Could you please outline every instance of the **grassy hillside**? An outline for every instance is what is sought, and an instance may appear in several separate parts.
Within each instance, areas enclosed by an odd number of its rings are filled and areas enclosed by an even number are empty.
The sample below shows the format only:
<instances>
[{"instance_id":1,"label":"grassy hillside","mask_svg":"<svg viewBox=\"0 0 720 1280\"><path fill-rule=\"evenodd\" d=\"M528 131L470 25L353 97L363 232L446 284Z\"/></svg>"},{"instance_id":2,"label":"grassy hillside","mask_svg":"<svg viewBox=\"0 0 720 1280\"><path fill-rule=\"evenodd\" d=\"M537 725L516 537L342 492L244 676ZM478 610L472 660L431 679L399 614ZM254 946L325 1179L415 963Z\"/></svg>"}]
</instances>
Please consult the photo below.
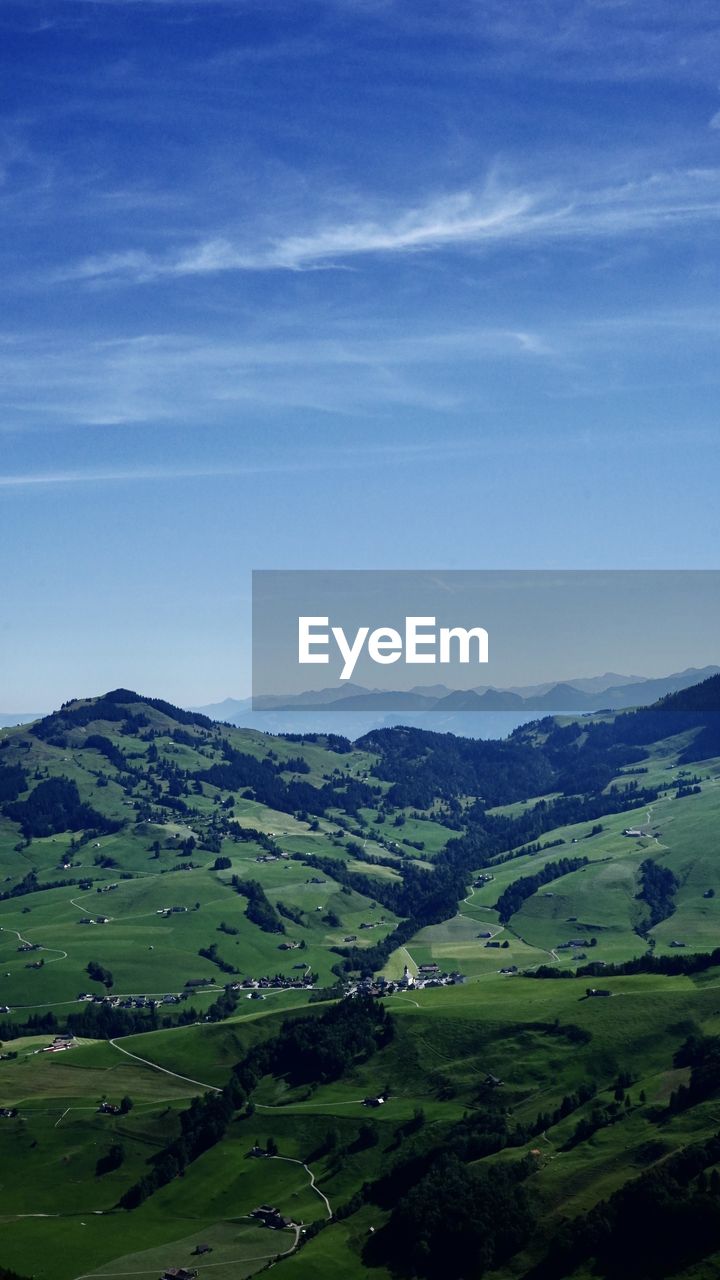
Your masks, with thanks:
<instances>
[{"instance_id":1,"label":"grassy hillside","mask_svg":"<svg viewBox=\"0 0 720 1280\"><path fill-rule=\"evenodd\" d=\"M525 727L504 744L476 744L416 730L388 730L354 744L336 738L275 738L222 725L123 690L0 734L0 1117L4 1202L0 1265L39 1280L160 1273L168 1266L196 1267L201 1278L251 1276L276 1260L282 1274L297 1277L375 1275L379 1280L404 1272L393 1239L416 1241L408 1275L434 1276L439 1256L451 1275L612 1277L618 1268L583 1216L649 1172L696 1229L685 1255L647 1261L647 1274L702 1280L720 1257L711 1176L720 1150L691 1155L701 1163L685 1184L673 1163L676 1152L698 1152L718 1128L714 1036L720 1036L720 964L622 973L622 963L645 956L674 961L710 953L718 944L720 762L709 691L700 700L690 691L661 710ZM453 1186L453 1160L478 1192L470 1220L493 1194L520 1207L512 1244L484 1228L485 1248L458 1272L423 1197L436 1185ZM389 1012L383 1041L353 1044L328 1014L365 978L381 972L391 985L378 1003ZM198 1150L179 1145L194 1098L230 1098L228 1120ZM286 1058L286 1019L312 1019L305 1050ZM274 1231L249 1216L261 1203L277 1206L290 1225ZM325 1065L303 1074L303 1055L325 1043ZM147 1194L129 1211L118 1206L130 1187L142 1184ZM48 1053L55 1035L75 1034L73 1047ZM449 986L420 966L463 976ZM610 1201L621 1225L625 1201Z\"/></svg>"}]
</instances>

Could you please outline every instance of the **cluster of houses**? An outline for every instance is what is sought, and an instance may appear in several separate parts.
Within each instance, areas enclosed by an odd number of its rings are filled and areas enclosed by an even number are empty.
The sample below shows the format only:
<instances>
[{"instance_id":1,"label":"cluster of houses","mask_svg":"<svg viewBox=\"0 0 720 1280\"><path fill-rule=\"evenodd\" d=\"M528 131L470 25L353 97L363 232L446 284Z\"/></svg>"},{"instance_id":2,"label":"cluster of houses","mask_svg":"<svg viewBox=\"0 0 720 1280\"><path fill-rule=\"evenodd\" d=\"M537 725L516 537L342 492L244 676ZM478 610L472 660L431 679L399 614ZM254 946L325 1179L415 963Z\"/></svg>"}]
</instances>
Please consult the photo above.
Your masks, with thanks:
<instances>
[{"instance_id":1,"label":"cluster of houses","mask_svg":"<svg viewBox=\"0 0 720 1280\"><path fill-rule=\"evenodd\" d=\"M297 978L290 978L284 975L277 974L272 977L249 978L228 984L227 990L237 992L244 990L250 992L267 990L288 989L312 989L314 985L309 979L309 973L306 972L306 976Z\"/></svg>"},{"instance_id":2,"label":"cluster of houses","mask_svg":"<svg viewBox=\"0 0 720 1280\"><path fill-rule=\"evenodd\" d=\"M435 962L420 965L418 975L414 976L405 964L402 978L391 980L381 975L369 976L351 984L346 991L346 996L362 996L381 997L413 989L435 988L462 984L466 981L465 976L457 971L449 973L440 970L439 965Z\"/></svg>"},{"instance_id":3,"label":"cluster of houses","mask_svg":"<svg viewBox=\"0 0 720 1280\"><path fill-rule=\"evenodd\" d=\"M283 851L276 854L274 853L266 853L256 856L255 861L260 864L271 863L281 860L289 861L289 854Z\"/></svg>"},{"instance_id":4,"label":"cluster of houses","mask_svg":"<svg viewBox=\"0 0 720 1280\"><path fill-rule=\"evenodd\" d=\"M164 918L167 918L173 914L186 913L188 910L187 906L174 905L169 907L163 907L157 910L156 914Z\"/></svg>"},{"instance_id":5,"label":"cluster of houses","mask_svg":"<svg viewBox=\"0 0 720 1280\"><path fill-rule=\"evenodd\" d=\"M100 894L108 893L118 889L119 886L117 882L106 885L98 886L96 892Z\"/></svg>"},{"instance_id":6,"label":"cluster of houses","mask_svg":"<svg viewBox=\"0 0 720 1280\"><path fill-rule=\"evenodd\" d=\"M179 1004L181 1000L187 998L187 993L169 993L157 998L142 995L132 996L102 995L84 992L77 995L78 1002L100 1004L125 1010L138 1009L152 1009L163 1005L167 1006Z\"/></svg>"},{"instance_id":7,"label":"cluster of houses","mask_svg":"<svg viewBox=\"0 0 720 1280\"><path fill-rule=\"evenodd\" d=\"M160 997L153 997L145 995L133 995L123 996L82 992L76 997L78 1002L100 1004L125 1010L149 1010L165 1006L177 1005L188 999L193 989L214 985L210 979L189 979L185 985L185 990L180 993L167 993ZM243 991L248 994L248 998L261 999L264 991L285 989L310 990L314 987L310 972L305 965L294 966L305 971L303 977L292 978L279 974L270 977L250 978L226 984L225 989L236 993Z\"/></svg>"},{"instance_id":8,"label":"cluster of houses","mask_svg":"<svg viewBox=\"0 0 720 1280\"><path fill-rule=\"evenodd\" d=\"M94 918L90 917L83 917L77 922L81 925L89 926L90 925L107 925L111 920L105 916L101 915Z\"/></svg>"}]
</instances>

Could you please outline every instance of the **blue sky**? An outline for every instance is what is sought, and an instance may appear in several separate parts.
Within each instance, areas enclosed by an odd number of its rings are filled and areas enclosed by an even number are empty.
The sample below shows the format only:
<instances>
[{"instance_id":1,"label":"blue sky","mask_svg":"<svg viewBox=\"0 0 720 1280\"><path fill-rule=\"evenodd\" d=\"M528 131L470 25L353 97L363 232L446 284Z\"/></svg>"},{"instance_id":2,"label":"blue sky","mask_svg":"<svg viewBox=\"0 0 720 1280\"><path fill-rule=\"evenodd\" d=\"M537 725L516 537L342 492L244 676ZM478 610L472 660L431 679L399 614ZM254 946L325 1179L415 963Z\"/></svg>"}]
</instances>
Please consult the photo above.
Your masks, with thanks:
<instances>
[{"instance_id":1,"label":"blue sky","mask_svg":"<svg viewBox=\"0 0 720 1280\"><path fill-rule=\"evenodd\" d=\"M3 304L0 316L1 710L33 710L122 683L190 704L248 691L250 569L260 567L715 567L720 518L717 500L720 156L719 24L715 5L657 0L447 0L263 0L0 0L0 198Z\"/></svg>"}]
</instances>

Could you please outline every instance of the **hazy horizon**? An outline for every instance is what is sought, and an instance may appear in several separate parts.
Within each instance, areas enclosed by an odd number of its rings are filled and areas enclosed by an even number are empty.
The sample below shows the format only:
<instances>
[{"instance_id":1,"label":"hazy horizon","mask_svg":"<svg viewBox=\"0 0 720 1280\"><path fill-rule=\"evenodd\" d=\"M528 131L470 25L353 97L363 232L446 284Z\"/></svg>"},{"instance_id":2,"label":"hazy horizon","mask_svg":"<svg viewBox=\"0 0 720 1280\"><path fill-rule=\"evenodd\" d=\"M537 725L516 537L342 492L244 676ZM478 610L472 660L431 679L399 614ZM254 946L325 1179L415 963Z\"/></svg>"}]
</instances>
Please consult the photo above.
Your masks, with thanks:
<instances>
[{"instance_id":1,"label":"hazy horizon","mask_svg":"<svg viewBox=\"0 0 720 1280\"><path fill-rule=\"evenodd\" d=\"M710 659L706 662L691 663L686 667L675 670L658 670L648 674L613 672L601 672L570 676L556 676L512 688L534 689L559 684L573 685L579 682L615 677L628 682L646 682L682 674L688 671L703 671L710 667L720 667L720 661ZM219 699L201 699L183 703L169 694L160 694L149 688L137 688L130 691L146 697L161 697L175 705L195 710L236 702L252 702L252 693L229 693ZM14 715L44 715L58 709L59 703L53 706L19 707L15 708L0 706L0 717L5 718ZM495 686L478 682L474 686L442 685L449 692L471 690L497 689L501 693L511 686ZM318 683L300 691L308 694L336 690L350 693L346 685ZM108 688L77 694L78 699L99 697L112 690ZM416 684L402 689L398 686L398 691L411 692L423 692L423 685ZM273 697L296 696L287 690L267 695ZM367 692L382 692L382 687L361 686ZM120 682L116 688L131 688L126 682ZM357 688L357 682L351 681L351 688ZM606 688L613 687L610 681Z\"/></svg>"}]
</instances>

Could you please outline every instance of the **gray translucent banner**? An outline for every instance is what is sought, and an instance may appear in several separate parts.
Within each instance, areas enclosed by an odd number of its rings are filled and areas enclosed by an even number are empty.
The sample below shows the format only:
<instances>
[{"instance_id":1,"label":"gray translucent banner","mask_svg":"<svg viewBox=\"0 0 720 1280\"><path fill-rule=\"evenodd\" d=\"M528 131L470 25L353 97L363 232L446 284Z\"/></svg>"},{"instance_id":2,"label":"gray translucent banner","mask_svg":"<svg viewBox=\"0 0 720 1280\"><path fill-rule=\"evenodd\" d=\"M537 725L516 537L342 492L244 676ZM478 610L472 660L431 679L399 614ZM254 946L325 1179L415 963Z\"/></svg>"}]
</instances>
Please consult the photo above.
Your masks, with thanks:
<instances>
[{"instance_id":1,"label":"gray translucent banner","mask_svg":"<svg viewBox=\"0 0 720 1280\"><path fill-rule=\"evenodd\" d=\"M720 570L594 571L399 571L395 570L303 571L264 570L253 573L253 710L420 712L501 711L535 715L585 712L650 704L660 697L698 683L720 670Z\"/></svg>"}]
</instances>

